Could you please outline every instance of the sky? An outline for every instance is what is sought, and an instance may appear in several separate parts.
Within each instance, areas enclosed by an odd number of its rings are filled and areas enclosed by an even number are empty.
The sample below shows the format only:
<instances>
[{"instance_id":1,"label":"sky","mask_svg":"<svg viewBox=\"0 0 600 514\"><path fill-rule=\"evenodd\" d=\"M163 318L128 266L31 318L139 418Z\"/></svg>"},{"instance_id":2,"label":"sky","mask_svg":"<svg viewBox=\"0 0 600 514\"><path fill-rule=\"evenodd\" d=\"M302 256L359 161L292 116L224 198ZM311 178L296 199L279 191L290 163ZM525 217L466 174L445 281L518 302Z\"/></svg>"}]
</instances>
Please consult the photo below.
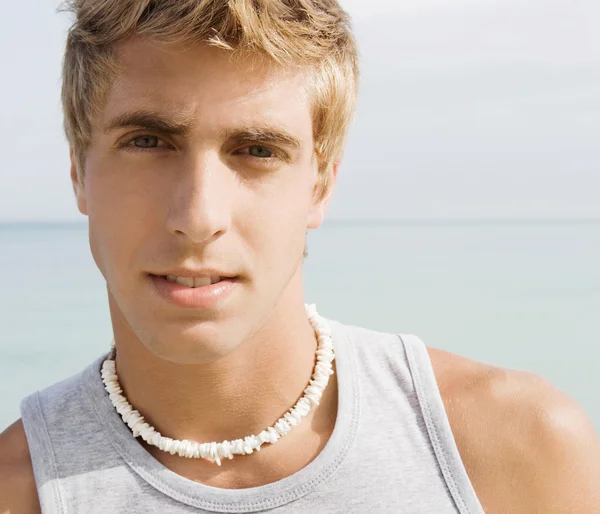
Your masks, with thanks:
<instances>
[{"instance_id":1,"label":"sky","mask_svg":"<svg viewBox=\"0 0 600 514\"><path fill-rule=\"evenodd\" d=\"M329 219L518 218L600 218L600 32L593 26L600 18L600 2L593 0L344 0L340 3L351 13L360 52L362 75L357 114L350 133ZM57 12L55 0L31 0L27 2L0 1L4 10L0 22L0 103L0 139L4 146L0 163L0 221L86 221L76 208L69 180L68 147L63 134L60 101L60 68L69 15Z\"/></svg>"}]
</instances>

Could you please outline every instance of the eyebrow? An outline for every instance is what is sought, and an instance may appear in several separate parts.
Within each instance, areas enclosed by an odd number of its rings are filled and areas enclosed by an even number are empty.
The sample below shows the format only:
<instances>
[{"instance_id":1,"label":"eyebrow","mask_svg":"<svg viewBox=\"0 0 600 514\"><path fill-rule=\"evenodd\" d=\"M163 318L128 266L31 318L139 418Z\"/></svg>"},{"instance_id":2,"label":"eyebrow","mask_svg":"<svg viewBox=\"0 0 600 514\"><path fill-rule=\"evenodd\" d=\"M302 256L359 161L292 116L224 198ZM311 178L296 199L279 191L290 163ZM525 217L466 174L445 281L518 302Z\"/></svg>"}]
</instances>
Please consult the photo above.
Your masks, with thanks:
<instances>
[{"instance_id":1,"label":"eyebrow","mask_svg":"<svg viewBox=\"0 0 600 514\"><path fill-rule=\"evenodd\" d=\"M138 128L147 129L174 135L183 135L191 131L191 121L188 117L184 117L178 120L174 119L170 120L157 113L143 110L138 110L119 115L107 123L103 128L103 132L107 134L115 130L126 128Z\"/></svg>"},{"instance_id":2,"label":"eyebrow","mask_svg":"<svg viewBox=\"0 0 600 514\"><path fill-rule=\"evenodd\" d=\"M260 143L267 142L275 144L279 144L292 147L297 149L302 147L301 141L295 136L284 129L266 124L262 124L257 126L232 129L228 129L221 132L221 137L229 141L250 142L255 142Z\"/></svg>"},{"instance_id":3,"label":"eyebrow","mask_svg":"<svg viewBox=\"0 0 600 514\"><path fill-rule=\"evenodd\" d=\"M126 128L140 128L178 136L185 135L192 131L193 116L181 116L177 118L169 119L158 113L145 110L137 110L121 114L110 121L103 127L103 132L107 134L115 130ZM301 148L302 144L299 138L286 130L268 123L261 123L254 126L241 127L222 130L219 135L223 139L235 142L267 142L289 146L295 148Z\"/></svg>"}]
</instances>

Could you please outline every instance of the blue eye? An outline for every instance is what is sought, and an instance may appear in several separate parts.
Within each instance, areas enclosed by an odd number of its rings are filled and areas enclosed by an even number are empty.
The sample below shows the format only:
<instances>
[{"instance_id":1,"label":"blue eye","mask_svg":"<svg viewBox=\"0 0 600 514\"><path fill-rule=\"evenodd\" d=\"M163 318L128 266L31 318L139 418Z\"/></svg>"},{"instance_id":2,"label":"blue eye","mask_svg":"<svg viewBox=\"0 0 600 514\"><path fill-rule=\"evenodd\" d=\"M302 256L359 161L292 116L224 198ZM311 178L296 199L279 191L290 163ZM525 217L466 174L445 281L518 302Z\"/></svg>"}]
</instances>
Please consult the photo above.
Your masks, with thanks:
<instances>
[{"instance_id":1,"label":"blue eye","mask_svg":"<svg viewBox=\"0 0 600 514\"><path fill-rule=\"evenodd\" d=\"M255 157L260 158L269 158L273 156L273 153L267 148L263 146L255 145L249 147L249 154Z\"/></svg>"},{"instance_id":2,"label":"blue eye","mask_svg":"<svg viewBox=\"0 0 600 514\"><path fill-rule=\"evenodd\" d=\"M154 148L158 147L159 142L159 138L152 136L142 136L134 139L130 142L135 146L139 148Z\"/></svg>"}]
</instances>

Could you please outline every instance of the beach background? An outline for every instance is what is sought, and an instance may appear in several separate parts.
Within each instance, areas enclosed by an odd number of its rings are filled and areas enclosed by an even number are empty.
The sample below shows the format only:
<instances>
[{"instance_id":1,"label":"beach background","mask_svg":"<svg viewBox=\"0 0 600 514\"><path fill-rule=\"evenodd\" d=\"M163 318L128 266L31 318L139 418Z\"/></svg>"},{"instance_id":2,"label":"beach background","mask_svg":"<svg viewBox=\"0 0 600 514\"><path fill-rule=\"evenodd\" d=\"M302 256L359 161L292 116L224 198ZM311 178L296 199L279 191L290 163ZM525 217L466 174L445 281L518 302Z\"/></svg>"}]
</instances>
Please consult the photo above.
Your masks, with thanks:
<instances>
[{"instance_id":1,"label":"beach background","mask_svg":"<svg viewBox=\"0 0 600 514\"><path fill-rule=\"evenodd\" d=\"M330 212L324 227L309 234L309 256L305 264L306 301L316 303L321 313L329 318L382 331L418 334L427 344L498 366L531 371L543 376L583 405L600 433L600 201L600 30L600 3L596 0L339 0L351 15L360 53L362 75L356 119L351 128ZM108 349L111 338L105 287L88 248L86 219L77 212L69 178L69 149L62 130L60 95L62 54L70 15L55 12L60 0L35 0L31 2L5 2L0 20L0 141L0 264L3 270L0 301L0 429L17 419L19 401L26 395L73 374Z\"/></svg>"},{"instance_id":2,"label":"beach background","mask_svg":"<svg viewBox=\"0 0 600 514\"><path fill-rule=\"evenodd\" d=\"M330 222L309 234L309 256L305 263L306 301L317 304L320 312L328 318L383 331L418 334L427 344L495 365L531 371L542 375L582 404L600 431L600 372L600 220L430 221ZM0 320L3 332L0 341L0 429L17 419L20 398L75 373L108 349L111 339L105 285L89 253L87 225L79 223L51 224L0 224L0 267L6 271L0 291Z\"/></svg>"}]
</instances>

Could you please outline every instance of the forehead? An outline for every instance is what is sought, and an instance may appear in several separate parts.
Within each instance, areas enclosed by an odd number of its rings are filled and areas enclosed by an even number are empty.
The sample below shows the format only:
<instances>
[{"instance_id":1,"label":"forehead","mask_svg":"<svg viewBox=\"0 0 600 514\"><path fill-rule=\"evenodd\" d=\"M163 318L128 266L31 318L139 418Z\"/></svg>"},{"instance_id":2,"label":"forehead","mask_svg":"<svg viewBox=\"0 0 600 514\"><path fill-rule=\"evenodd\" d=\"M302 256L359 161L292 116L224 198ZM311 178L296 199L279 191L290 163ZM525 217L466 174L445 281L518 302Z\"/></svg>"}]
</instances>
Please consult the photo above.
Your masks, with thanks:
<instances>
[{"instance_id":1,"label":"forehead","mask_svg":"<svg viewBox=\"0 0 600 514\"><path fill-rule=\"evenodd\" d=\"M130 110L159 110L192 120L200 127L211 127L223 129L241 122L266 121L286 125L290 129L304 133L299 135L312 136L312 113L307 86L307 71L299 68L277 68L262 63L256 58L232 59L231 54L223 50L200 45L167 44L141 40L133 40L121 45L117 50L117 55L120 72L108 92L104 108L98 117L101 124Z\"/></svg>"}]
</instances>

